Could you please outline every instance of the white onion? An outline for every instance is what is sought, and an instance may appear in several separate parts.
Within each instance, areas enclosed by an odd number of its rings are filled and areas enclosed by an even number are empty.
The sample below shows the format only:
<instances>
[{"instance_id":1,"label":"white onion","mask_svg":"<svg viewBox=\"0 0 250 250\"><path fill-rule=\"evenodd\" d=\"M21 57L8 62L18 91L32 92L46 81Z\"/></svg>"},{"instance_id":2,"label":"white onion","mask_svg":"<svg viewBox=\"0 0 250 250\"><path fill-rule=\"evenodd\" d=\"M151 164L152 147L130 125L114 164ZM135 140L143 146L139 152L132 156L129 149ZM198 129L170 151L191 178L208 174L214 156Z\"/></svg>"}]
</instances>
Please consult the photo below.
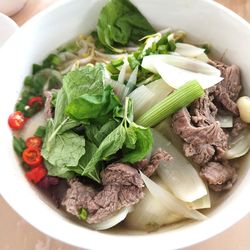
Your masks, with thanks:
<instances>
[{"instance_id":1,"label":"white onion","mask_svg":"<svg viewBox=\"0 0 250 250\"><path fill-rule=\"evenodd\" d=\"M126 226L127 226L132 229L147 231L149 231L156 230L162 226L176 222L182 220L184 217L168 209L156 198L147 190L145 190L145 194L143 198L139 203L135 205L133 212L129 213L126 219L125 220Z\"/></svg>"},{"instance_id":2,"label":"white onion","mask_svg":"<svg viewBox=\"0 0 250 250\"><path fill-rule=\"evenodd\" d=\"M189 208L196 209L204 209L211 208L211 201L210 196L208 191L208 194L201 198L189 203L186 203L186 204Z\"/></svg>"},{"instance_id":3,"label":"white onion","mask_svg":"<svg viewBox=\"0 0 250 250\"><path fill-rule=\"evenodd\" d=\"M152 129L154 140L153 152L160 148L166 150L173 158L173 160L167 161L162 161L159 166L157 170L158 174L162 180L173 193L176 197L183 201L188 202L192 202L204 196L208 193L207 189L204 183L195 169L185 156L176 149L170 141L169 141L162 135L156 130Z\"/></svg>"},{"instance_id":4,"label":"white onion","mask_svg":"<svg viewBox=\"0 0 250 250\"><path fill-rule=\"evenodd\" d=\"M161 33L156 33L156 34L149 36L146 40L145 45L142 52L144 52L148 49L151 48L153 44L158 42L161 38L162 37Z\"/></svg>"},{"instance_id":5,"label":"white onion","mask_svg":"<svg viewBox=\"0 0 250 250\"><path fill-rule=\"evenodd\" d=\"M94 224L87 225L89 227L95 230L105 230L113 227L118 224L126 218L127 214L133 210L133 207L131 206L127 207L125 207L121 209L117 212L108 218L107 217L104 221Z\"/></svg>"},{"instance_id":6,"label":"white onion","mask_svg":"<svg viewBox=\"0 0 250 250\"><path fill-rule=\"evenodd\" d=\"M249 151L250 147L250 131L249 129L245 129L241 134L232 140L229 144L229 150L227 150L224 156L227 159L233 159L238 158L244 155Z\"/></svg>"},{"instance_id":7,"label":"white onion","mask_svg":"<svg viewBox=\"0 0 250 250\"><path fill-rule=\"evenodd\" d=\"M179 214L187 218L199 220L203 220L206 219L206 216L199 212L195 210L191 209L186 206L184 202L181 201L175 197L170 193L159 185L157 184L141 172L140 173L142 178L146 186L152 195L162 203L166 208L174 213Z\"/></svg>"},{"instance_id":8,"label":"white onion","mask_svg":"<svg viewBox=\"0 0 250 250\"><path fill-rule=\"evenodd\" d=\"M134 108L134 113L135 119L137 118L148 110L156 104L160 102L161 101L173 91L173 88L172 88L161 79L159 79L152 82L147 85L146 86L142 85L134 90L129 96L133 100Z\"/></svg>"},{"instance_id":9,"label":"white onion","mask_svg":"<svg viewBox=\"0 0 250 250\"><path fill-rule=\"evenodd\" d=\"M221 129L222 128L232 128L233 126L233 116L231 115L217 115L216 118L217 121L219 121Z\"/></svg>"},{"instance_id":10,"label":"white onion","mask_svg":"<svg viewBox=\"0 0 250 250\"><path fill-rule=\"evenodd\" d=\"M129 95L133 102L134 114L135 119L141 115L147 110L149 105L150 105L150 100L152 100L154 96L154 92L153 94L146 86L142 85L141 86L137 88L132 92Z\"/></svg>"},{"instance_id":11,"label":"white onion","mask_svg":"<svg viewBox=\"0 0 250 250\"><path fill-rule=\"evenodd\" d=\"M120 72L118 78L118 83L120 84L124 84L126 77L126 72L128 64L128 61L126 60L124 60L124 63L121 67Z\"/></svg>"},{"instance_id":12,"label":"white onion","mask_svg":"<svg viewBox=\"0 0 250 250\"><path fill-rule=\"evenodd\" d=\"M208 75L216 76L220 76L221 74L220 70L211 65L196 59L182 56L179 56L167 54L168 55L152 55L146 56L143 58L142 67L147 68L148 67L153 70L154 68L154 61L158 62L160 61L176 67L196 73L200 73Z\"/></svg>"},{"instance_id":13,"label":"white onion","mask_svg":"<svg viewBox=\"0 0 250 250\"><path fill-rule=\"evenodd\" d=\"M172 87L177 89L187 82L193 80L197 80L204 89L206 89L220 82L223 78L220 77L220 71L215 68L214 67L196 59L179 56L171 55L153 55L149 56L145 56L142 62L142 67L154 73L158 73L162 77L164 81Z\"/></svg>"},{"instance_id":14,"label":"white onion","mask_svg":"<svg viewBox=\"0 0 250 250\"><path fill-rule=\"evenodd\" d=\"M187 57L191 57L195 58L195 57L199 56L204 53L205 49L197 47L193 45L185 43L176 43L176 48L175 52L179 53L181 55Z\"/></svg>"}]
</instances>

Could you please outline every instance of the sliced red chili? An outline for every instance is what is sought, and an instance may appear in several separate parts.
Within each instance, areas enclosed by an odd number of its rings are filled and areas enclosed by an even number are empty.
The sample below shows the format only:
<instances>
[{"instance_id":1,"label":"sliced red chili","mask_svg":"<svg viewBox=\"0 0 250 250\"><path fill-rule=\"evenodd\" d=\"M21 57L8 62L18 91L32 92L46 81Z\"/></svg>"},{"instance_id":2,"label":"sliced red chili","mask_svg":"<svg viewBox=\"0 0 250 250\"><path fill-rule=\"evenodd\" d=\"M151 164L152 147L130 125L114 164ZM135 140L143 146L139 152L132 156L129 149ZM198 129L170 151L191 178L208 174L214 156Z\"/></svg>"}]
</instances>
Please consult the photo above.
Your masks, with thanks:
<instances>
[{"instance_id":1,"label":"sliced red chili","mask_svg":"<svg viewBox=\"0 0 250 250\"><path fill-rule=\"evenodd\" d=\"M13 112L9 117L8 120L9 127L14 130L18 130L22 128L24 125L26 121L25 122L25 118L22 112L18 111Z\"/></svg>"},{"instance_id":2,"label":"sliced red chili","mask_svg":"<svg viewBox=\"0 0 250 250\"><path fill-rule=\"evenodd\" d=\"M41 148L42 144L42 139L41 137L33 136L34 137L30 137L26 139L26 147L29 148L39 148L37 149Z\"/></svg>"},{"instance_id":3,"label":"sliced red chili","mask_svg":"<svg viewBox=\"0 0 250 250\"><path fill-rule=\"evenodd\" d=\"M33 107L36 111L40 111L43 107L43 98L40 96L34 96L36 97L32 97L28 100L28 104L32 109Z\"/></svg>"},{"instance_id":4,"label":"sliced red chili","mask_svg":"<svg viewBox=\"0 0 250 250\"><path fill-rule=\"evenodd\" d=\"M40 165L32 169L28 172L26 173L26 177L31 181L35 183L37 183L41 181L47 174L47 170L46 169L43 165Z\"/></svg>"},{"instance_id":5,"label":"sliced red chili","mask_svg":"<svg viewBox=\"0 0 250 250\"><path fill-rule=\"evenodd\" d=\"M38 166L42 161L42 157L39 149L37 148L27 148L23 151L22 155L23 161L31 167L33 168L34 167Z\"/></svg>"}]
</instances>

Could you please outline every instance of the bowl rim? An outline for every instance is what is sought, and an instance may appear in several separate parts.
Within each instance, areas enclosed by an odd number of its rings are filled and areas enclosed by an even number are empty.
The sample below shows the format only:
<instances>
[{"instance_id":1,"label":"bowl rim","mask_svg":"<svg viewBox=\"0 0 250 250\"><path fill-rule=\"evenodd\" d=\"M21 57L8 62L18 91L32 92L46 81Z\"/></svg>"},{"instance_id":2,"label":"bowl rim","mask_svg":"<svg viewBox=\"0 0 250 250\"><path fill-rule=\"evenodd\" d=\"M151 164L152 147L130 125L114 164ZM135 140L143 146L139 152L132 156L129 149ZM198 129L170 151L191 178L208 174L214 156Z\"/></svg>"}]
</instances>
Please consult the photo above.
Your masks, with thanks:
<instances>
[{"instance_id":1,"label":"bowl rim","mask_svg":"<svg viewBox=\"0 0 250 250\"><path fill-rule=\"evenodd\" d=\"M97 245L88 241L88 236L91 237L95 236L98 237L98 241L102 242L103 246L108 245L112 242L112 244L109 249L117 249L116 245L122 245L118 243L122 240L129 240L129 246L136 246L140 242L144 241L143 248L148 249L152 249L153 245L152 242L162 242L165 233L158 233L148 234L147 237L140 237L146 234L140 235L114 235L92 231L81 226L79 227L83 228L83 234L86 234L85 246L80 243L83 241L77 240L74 236L73 239L70 235L66 235L63 239L61 236L61 230L57 230L59 229L58 225L53 225L52 227L48 227L46 224L38 225L35 220L31 219L28 215L28 213L24 213L24 211L18 207L12 207L11 200L8 196L8 192L6 191L0 190L2 196L14 211L27 221L31 225L46 235L53 238L71 245L81 247L85 247L88 249L92 249ZM192 244L196 244L208 239L222 232L236 223L240 220L250 212L250 204L242 208L241 213L234 214L234 216L229 220L223 221L223 226L217 227L213 226L213 230L205 230L201 233L197 239L192 241ZM40 12L34 16L23 25L10 39L14 39L17 34L27 27L31 25L41 18L54 11L58 8L65 5L70 4L71 0L62 0L53 4L46 9ZM244 19L232 11L220 4L214 1L208 0L201 0L205 3L209 5L214 6L238 22L250 31L250 24ZM180 248L190 246L189 239L184 239L176 245ZM128 245L124 244L120 249L127 249ZM222 220L229 219L225 216ZM74 225L72 226L76 228L80 226ZM167 249L167 246L164 246L164 249ZM7 41L4 46L8 43ZM167 233L172 234L168 231Z\"/></svg>"},{"instance_id":2,"label":"bowl rim","mask_svg":"<svg viewBox=\"0 0 250 250\"><path fill-rule=\"evenodd\" d=\"M6 38L2 41L2 39L0 39L0 42L4 44L0 45L0 48L4 45L11 36L17 31L19 27L15 21L6 15L4 13L0 12L0 20L3 20L5 26L5 30L7 26L7 31L10 32L8 37Z\"/></svg>"}]
</instances>

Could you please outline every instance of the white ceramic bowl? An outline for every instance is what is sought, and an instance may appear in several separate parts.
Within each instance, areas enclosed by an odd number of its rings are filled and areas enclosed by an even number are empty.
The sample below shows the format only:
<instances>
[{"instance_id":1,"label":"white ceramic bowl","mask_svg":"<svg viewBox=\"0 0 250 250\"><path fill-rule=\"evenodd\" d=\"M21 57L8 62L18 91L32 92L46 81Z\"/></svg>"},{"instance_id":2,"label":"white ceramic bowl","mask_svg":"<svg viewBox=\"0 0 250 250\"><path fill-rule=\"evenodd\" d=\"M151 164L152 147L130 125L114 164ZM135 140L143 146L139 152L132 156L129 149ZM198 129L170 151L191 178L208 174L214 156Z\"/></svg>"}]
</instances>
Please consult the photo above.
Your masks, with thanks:
<instances>
[{"instance_id":1,"label":"white ceramic bowl","mask_svg":"<svg viewBox=\"0 0 250 250\"><path fill-rule=\"evenodd\" d=\"M11 19L7 16L2 13L0 13L0 47L4 44L9 37L18 29L18 25Z\"/></svg>"},{"instance_id":2,"label":"white ceramic bowl","mask_svg":"<svg viewBox=\"0 0 250 250\"><path fill-rule=\"evenodd\" d=\"M1 58L1 68L0 80L2 88L0 95L1 123L1 163L0 186L1 194L14 209L31 224L43 232L53 237L73 245L88 249L125 249L176 249L194 244L221 232L246 215L250 210L249 194L250 190L250 175L249 166L250 158L249 154L241 164L241 171L239 179L233 190L222 197L223 201L208 214L208 219L202 222L195 222L176 229L169 230L163 229L155 233L140 235L125 231L113 233L97 232L89 230L72 221L61 214L25 179L23 172L12 149L12 136L7 124L8 115L12 112L25 76L30 73L32 63L38 63L53 49L80 33L88 33L95 28L98 14L105 1L100 0L73 0L71 1L60 1L58 5L54 6L39 14L27 23L5 44ZM230 11L212 1L206 0L153 0L142 0L138 1L132 0L156 28L161 29L169 26L187 31L196 41L206 41L212 44L217 54L222 55L225 51L224 60L238 64L242 71L242 78L245 93L250 95L250 72L249 68L250 62L249 48L250 42L250 28L248 23Z\"/></svg>"}]
</instances>

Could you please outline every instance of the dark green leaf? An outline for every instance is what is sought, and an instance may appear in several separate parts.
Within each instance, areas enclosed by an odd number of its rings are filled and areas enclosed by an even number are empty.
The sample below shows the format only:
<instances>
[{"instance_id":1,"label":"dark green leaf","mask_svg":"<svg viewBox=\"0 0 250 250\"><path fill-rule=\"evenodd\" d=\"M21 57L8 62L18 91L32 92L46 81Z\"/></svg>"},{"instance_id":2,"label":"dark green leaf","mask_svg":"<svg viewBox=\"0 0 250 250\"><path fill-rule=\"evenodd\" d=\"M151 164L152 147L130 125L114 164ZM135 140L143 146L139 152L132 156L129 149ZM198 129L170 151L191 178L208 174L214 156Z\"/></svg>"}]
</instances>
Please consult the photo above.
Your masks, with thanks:
<instances>
[{"instance_id":1,"label":"dark green leaf","mask_svg":"<svg viewBox=\"0 0 250 250\"><path fill-rule=\"evenodd\" d=\"M71 172L71 170L64 166L58 166L50 164L48 161L44 160L45 165L47 170L48 170L48 175L51 176L55 176L68 179L72 178L76 175L75 174L74 172Z\"/></svg>"},{"instance_id":2,"label":"dark green leaf","mask_svg":"<svg viewBox=\"0 0 250 250\"><path fill-rule=\"evenodd\" d=\"M44 137L46 132L46 128L43 126L39 126L36 131L34 135L35 136L43 138Z\"/></svg>"},{"instance_id":3,"label":"dark green leaf","mask_svg":"<svg viewBox=\"0 0 250 250\"><path fill-rule=\"evenodd\" d=\"M137 162L145 158L145 157L150 151L153 143L153 139L151 131L149 128L145 128L134 123L131 123L129 128L127 130L125 145L124 149L123 147L123 151L124 157L123 155L122 161L126 162L133 163Z\"/></svg>"},{"instance_id":4,"label":"dark green leaf","mask_svg":"<svg viewBox=\"0 0 250 250\"><path fill-rule=\"evenodd\" d=\"M14 136L13 139L13 146L14 150L19 157L20 155L21 157L22 153L26 147L25 142L21 137L19 138L18 138Z\"/></svg>"},{"instance_id":5,"label":"dark green leaf","mask_svg":"<svg viewBox=\"0 0 250 250\"><path fill-rule=\"evenodd\" d=\"M88 94L96 94L94 95L102 94L104 87L104 80L105 70L103 65L101 64L97 64L94 66L87 65L81 69L73 71L69 73L64 77L63 82L63 87L67 95L68 101L69 103L76 98L80 97L81 95Z\"/></svg>"},{"instance_id":6,"label":"dark green leaf","mask_svg":"<svg viewBox=\"0 0 250 250\"><path fill-rule=\"evenodd\" d=\"M97 27L97 31L99 40L104 46L117 52L121 52L121 50L113 48L116 46L125 46L131 41L132 41L137 43L139 39L149 34L155 33L155 31L146 19L134 5L128 0L110 0L103 8L99 16Z\"/></svg>"},{"instance_id":7,"label":"dark green leaf","mask_svg":"<svg viewBox=\"0 0 250 250\"><path fill-rule=\"evenodd\" d=\"M125 140L126 134L125 128L121 125L119 125L116 129L111 132L102 142L94 154L82 173L82 175L88 176L89 177L98 182L100 182L99 176L97 172L97 168L96 167L99 162L106 159L110 156L114 154L120 149L121 149L123 145Z\"/></svg>"},{"instance_id":8,"label":"dark green leaf","mask_svg":"<svg viewBox=\"0 0 250 250\"><path fill-rule=\"evenodd\" d=\"M86 93L79 97L74 99L67 107L66 109L66 113L71 117L76 120L83 121L87 119L92 119L107 115L109 113L117 106L121 105L121 104L117 96L115 95L111 86L107 86L103 91L101 94L92 94Z\"/></svg>"}]
</instances>

